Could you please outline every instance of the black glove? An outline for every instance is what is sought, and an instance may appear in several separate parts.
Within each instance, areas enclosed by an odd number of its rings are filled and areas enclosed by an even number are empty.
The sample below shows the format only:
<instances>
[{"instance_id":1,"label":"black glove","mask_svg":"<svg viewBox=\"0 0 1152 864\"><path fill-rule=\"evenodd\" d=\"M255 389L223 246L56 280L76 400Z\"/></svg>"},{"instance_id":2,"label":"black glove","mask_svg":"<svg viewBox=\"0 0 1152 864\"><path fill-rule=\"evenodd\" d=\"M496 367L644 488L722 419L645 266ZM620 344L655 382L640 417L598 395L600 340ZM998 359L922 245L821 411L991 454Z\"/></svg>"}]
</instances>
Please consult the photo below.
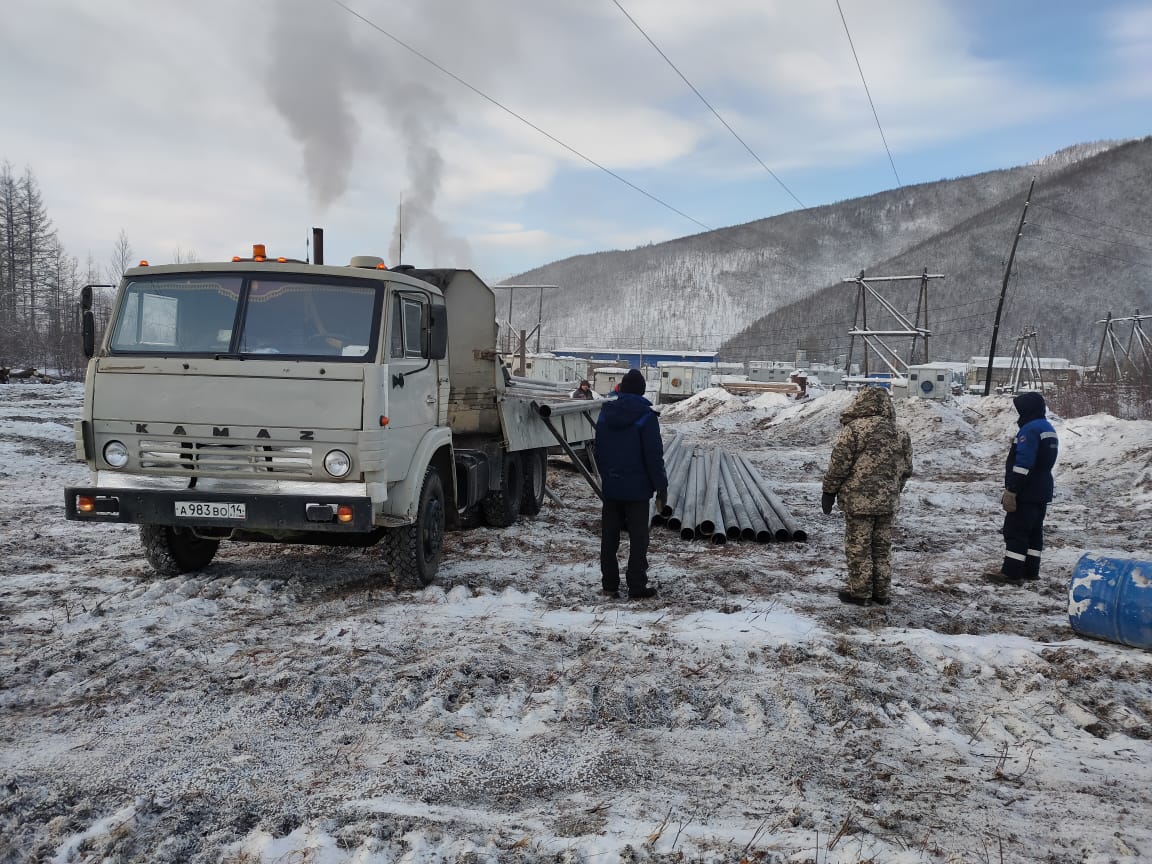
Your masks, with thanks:
<instances>
[{"instance_id":1,"label":"black glove","mask_svg":"<svg viewBox=\"0 0 1152 864\"><path fill-rule=\"evenodd\" d=\"M829 493L823 493L821 497L821 508L824 514L831 514L835 503L836 495Z\"/></svg>"}]
</instances>

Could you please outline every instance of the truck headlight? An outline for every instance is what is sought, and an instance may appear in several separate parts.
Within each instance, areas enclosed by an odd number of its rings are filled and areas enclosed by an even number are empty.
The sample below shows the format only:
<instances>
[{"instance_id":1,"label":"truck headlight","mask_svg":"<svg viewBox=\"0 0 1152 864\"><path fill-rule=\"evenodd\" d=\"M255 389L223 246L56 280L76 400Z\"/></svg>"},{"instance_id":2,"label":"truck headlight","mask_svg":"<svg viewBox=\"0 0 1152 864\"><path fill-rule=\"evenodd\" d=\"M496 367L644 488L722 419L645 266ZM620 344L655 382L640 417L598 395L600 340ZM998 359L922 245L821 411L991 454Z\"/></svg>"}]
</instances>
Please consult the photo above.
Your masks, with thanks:
<instances>
[{"instance_id":1,"label":"truck headlight","mask_svg":"<svg viewBox=\"0 0 1152 864\"><path fill-rule=\"evenodd\" d=\"M128 449L122 442L114 440L105 445L103 452L103 457L105 461L110 467L119 469L125 467L129 460L129 453Z\"/></svg>"},{"instance_id":2,"label":"truck headlight","mask_svg":"<svg viewBox=\"0 0 1152 864\"><path fill-rule=\"evenodd\" d=\"M351 467L351 461L349 455L340 450L332 450L327 453L323 460L323 464L326 471L333 477L342 477L348 474Z\"/></svg>"}]
</instances>

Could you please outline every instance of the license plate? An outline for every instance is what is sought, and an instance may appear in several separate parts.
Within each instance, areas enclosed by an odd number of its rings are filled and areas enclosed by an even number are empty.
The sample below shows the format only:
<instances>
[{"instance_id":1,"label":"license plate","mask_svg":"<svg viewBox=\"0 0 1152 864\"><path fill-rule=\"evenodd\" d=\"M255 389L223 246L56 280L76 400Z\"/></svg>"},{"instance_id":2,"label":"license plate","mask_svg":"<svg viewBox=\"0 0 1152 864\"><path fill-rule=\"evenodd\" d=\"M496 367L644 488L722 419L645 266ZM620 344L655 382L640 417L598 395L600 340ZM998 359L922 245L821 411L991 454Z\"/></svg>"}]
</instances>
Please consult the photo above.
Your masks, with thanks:
<instances>
[{"instance_id":1,"label":"license plate","mask_svg":"<svg viewBox=\"0 0 1152 864\"><path fill-rule=\"evenodd\" d=\"M175 516L179 518L197 518L242 519L246 518L246 504L238 502L199 502L177 501L175 505Z\"/></svg>"}]
</instances>

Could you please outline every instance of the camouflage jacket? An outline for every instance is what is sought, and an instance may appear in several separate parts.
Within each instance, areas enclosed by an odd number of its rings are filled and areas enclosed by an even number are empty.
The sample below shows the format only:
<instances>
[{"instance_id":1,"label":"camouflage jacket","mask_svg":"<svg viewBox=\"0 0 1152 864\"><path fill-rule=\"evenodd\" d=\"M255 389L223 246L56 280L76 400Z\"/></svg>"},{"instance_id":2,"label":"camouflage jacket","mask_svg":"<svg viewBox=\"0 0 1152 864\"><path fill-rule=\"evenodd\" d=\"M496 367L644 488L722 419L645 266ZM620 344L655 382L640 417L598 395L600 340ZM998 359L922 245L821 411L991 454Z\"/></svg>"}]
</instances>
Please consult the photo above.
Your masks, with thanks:
<instances>
[{"instance_id":1,"label":"camouflage jacket","mask_svg":"<svg viewBox=\"0 0 1152 864\"><path fill-rule=\"evenodd\" d=\"M829 466L823 478L822 493L836 495L843 510L849 515L877 515L895 513L899 495L912 471L912 449L909 434L897 426L891 398L886 390L868 386L860 391L839 418L842 428L834 444Z\"/></svg>"}]
</instances>

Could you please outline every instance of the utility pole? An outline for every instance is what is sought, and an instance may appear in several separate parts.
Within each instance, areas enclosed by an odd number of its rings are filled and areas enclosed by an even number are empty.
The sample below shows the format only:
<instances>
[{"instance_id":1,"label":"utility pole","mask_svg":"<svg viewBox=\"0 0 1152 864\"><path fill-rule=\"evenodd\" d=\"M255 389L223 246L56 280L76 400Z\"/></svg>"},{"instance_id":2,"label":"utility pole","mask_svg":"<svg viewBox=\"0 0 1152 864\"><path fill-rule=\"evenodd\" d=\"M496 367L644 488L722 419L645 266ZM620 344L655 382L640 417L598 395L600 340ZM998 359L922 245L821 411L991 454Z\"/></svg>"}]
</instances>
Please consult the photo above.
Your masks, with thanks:
<instances>
[{"instance_id":1,"label":"utility pole","mask_svg":"<svg viewBox=\"0 0 1152 864\"><path fill-rule=\"evenodd\" d=\"M907 374L907 367L915 361L916 339L923 339L926 346L931 333L927 328L927 289L929 280L945 278L943 274L930 274L925 267L923 273L917 276L889 276L865 277L863 271L856 278L845 278L843 282L857 284L856 318L849 333L850 341L846 372L850 375L855 337L860 336L864 342L862 363L864 379L871 376L869 365L869 347L875 353L894 378L904 378ZM914 280L920 282L920 297L917 308L915 323L899 310L895 304L880 294L871 284L878 282L905 282ZM894 322L891 330L869 329L867 314L867 298L869 294ZM892 337L911 337L912 345L906 362L898 351L883 341ZM921 327L919 322L922 314L926 325Z\"/></svg>"},{"instance_id":2,"label":"utility pole","mask_svg":"<svg viewBox=\"0 0 1152 864\"><path fill-rule=\"evenodd\" d=\"M515 327L513 321L513 296L515 288L521 288L529 290L535 289L539 290L538 307L538 320L533 332L535 336L535 350L538 354L541 348L540 335L542 328L542 314L544 290L551 288L559 288L559 285L499 284L491 287L495 290L508 290L507 333L507 351L514 354L520 349L512 347L515 342Z\"/></svg>"},{"instance_id":3,"label":"utility pole","mask_svg":"<svg viewBox=\"0 0 1152 864\"><path fill-rule=\"evenodd\" d=\"M1014 238L1003 279L1002 286L995 317L987 369L984 396L990 395L993 370L993 365L1002 313L1014 258L1019 240L1026 221L1026 215L1035 183L1035 178L1033 178L1030 185L1016 234Z\"/></svg>"}]
</instances>

